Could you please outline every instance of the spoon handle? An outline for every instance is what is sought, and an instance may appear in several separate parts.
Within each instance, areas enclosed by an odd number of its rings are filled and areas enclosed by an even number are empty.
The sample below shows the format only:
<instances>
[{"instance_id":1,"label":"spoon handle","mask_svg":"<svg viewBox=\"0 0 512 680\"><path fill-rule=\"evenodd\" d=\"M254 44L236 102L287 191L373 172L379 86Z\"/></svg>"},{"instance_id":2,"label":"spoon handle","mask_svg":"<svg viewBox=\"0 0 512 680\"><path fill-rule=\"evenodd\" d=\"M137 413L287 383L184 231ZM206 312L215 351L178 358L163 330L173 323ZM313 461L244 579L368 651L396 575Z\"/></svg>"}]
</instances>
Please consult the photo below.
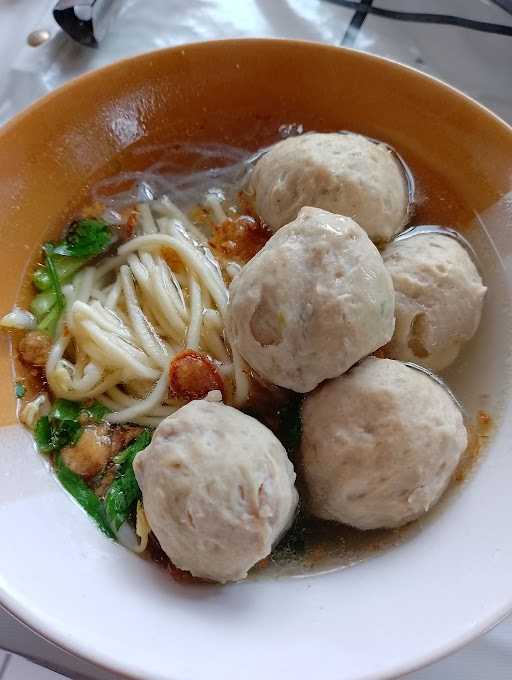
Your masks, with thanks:
<instances>
[{"instance_id":1,"label":"spoon handle","mask_svg":"<svg viewBox=\"0 0 512 680\"><path fill-rule=\"evenodd\" d=\"M74 40L82 45L90 47L97 47L99 43L104 38L115 15L122 4L117 0L59 0L53 9L53 16L61 28Z\"/></svg>"}]
</instances>

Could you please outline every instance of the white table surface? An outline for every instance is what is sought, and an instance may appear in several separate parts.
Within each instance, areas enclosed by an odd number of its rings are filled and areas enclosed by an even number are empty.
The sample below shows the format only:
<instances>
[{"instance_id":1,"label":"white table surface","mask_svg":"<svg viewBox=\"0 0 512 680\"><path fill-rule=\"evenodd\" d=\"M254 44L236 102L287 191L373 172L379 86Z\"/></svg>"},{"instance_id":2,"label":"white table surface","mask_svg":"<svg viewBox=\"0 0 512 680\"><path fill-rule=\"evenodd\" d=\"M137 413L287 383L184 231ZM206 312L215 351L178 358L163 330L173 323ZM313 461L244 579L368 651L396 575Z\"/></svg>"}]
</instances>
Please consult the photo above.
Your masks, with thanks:
<instances>
[{"instance_id":1,"label":"white table surface","mask_svg":"<svg viewBox=\"0 0 512 680\"><path fill-rule=\"evenodd\" d=\"M0 123L39 96L77 74L131 54L174 44L219 37L253 36L293 37L335 43L341 42L354 11L323 0L123 0L120 14L101 48L93 51L70 44L57 31L49 10L54 3L47 0L0 0ZM480 100L507 120L512 122L512 37L480 33L460 28L402 23L368 16L357 38L356 47L395 58L439 76ZM83 680L113 680L115 676L65 652L39 637L0 608L0 680L59 680L60 674ZM458 652L426 669L408 675L406 680L512 680L512 617ZM439 12L512 26L512 16L489 0L379 0L374 6L405 11ZM27 34L38 27L51 30L52 40L41 48L28 48L26 43Z\"/></svg>"}]
</instances>

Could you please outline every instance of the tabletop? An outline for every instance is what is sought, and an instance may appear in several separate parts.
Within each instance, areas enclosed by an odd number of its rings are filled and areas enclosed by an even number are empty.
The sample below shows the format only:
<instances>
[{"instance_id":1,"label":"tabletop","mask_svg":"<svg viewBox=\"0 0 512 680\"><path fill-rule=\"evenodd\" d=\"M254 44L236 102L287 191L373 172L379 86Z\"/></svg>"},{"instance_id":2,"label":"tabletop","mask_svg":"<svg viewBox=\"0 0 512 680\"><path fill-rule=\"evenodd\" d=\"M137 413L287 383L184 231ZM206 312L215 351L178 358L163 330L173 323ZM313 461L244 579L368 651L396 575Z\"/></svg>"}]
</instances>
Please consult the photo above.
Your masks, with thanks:
<instances>
[{"instance_id":1,"label":"tabletop","mask_svg":"<svg viewBox=\"0 0 512 680\"><path fill-rule=\"evenodd\" d=\"M106 36L97 49L80 46L63 33L54 21L51 12L56 0L0 0L0 125L36 99L78 74L141 52L182 43L225 37L281 37L314 40L332 44L342 44L390 57L446 80L489 107L508 122L512 121L512 0L386 0L353 2L348 0L112 0L115 12ZM62 675L80 680L112 680L117 677L61 650L38 636L0 609L0 680L58 680ZM512 621L511 617L462 650L427 668L408 675L406 680L509 680L512 676Z\"/></svg>"}]
</instances>

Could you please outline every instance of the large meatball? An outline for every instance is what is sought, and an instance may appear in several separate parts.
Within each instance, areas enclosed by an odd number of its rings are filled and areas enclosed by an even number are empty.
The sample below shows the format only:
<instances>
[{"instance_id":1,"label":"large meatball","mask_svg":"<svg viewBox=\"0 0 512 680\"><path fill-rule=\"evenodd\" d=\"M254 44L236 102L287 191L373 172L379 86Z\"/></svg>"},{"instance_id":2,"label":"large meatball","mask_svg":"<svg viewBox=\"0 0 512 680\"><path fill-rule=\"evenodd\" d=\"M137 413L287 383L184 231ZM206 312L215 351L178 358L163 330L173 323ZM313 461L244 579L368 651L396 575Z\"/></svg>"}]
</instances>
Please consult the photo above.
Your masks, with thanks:
<instances>
[{"instance_id":1,"label":"large meatball","mask_svg":"<svg viewBox=\"0 0 512 680\"><path fill-rule=\"evenodd\" d=\"M301 207L313 206L351 217L366 231L371 239L377 242L387 241L404 227L408 217L409 195L405 173L392 150L384 144L373 142L360 134L314 133L287 139L274 145L256 164L250 184L255 194L256 211L274 231L296 218Z\"/></svg>"},{"instance_id":2,"label":"large meatball","mask_svg":"<svg viewBox=\"0 0 512 680\"><path fill-rule=\"evenodd\" d=\"M395 308L396 320L395 332L390 344L386 349L386 355L392 358L418 363L434 370L443 370L455 360L463 344L473 337L479 325L486 289L477 270L465 248L453 238L442 234L435 233L417 235L389 244L383 254L384 262L392 277L395 290L396 304Z\"/></svg>"},{"instance_id":3,"label":"large meatball","mask_svg":"<svg viewBox=\"0 0 512 680\"><path fill-rule=\"evenodd\" d=\"M303 208L295 221L279 230L231 282L227 324L228 338L252 368L266 381L300 392L308 392L325 379L338 376L359 360L388 342L394 331L394 295L390 277L383 264L381 256L364 231L351 219L314 208Z\"/></svg>"},{"instance_id":4,"label":"large meatball","mask_svg":"<svg viewBox=\"0 0 512 680\"><path fill-rule=\"evenodd\" d=\"M163 421L157 429L149 446L135 457L134 470L143 494L144 509L150 526L170 560L179 568L190 571L194 576L221 582L243 579L251 567L270 553L272 546L291 523L299 497L294 487L295 473L284 448L272 432L256 420L229 406L204 400L191 402Z\"/></svg>"},{"instance_id":5,"label":"large meatball","mask_svg":"<svg viewBox=\"0 0 512 680\"><path fill-rule=\"evenodd\" d=\"M302 461L313 513L319 517L337 521L362 529L389 528L398 527L419 517L436 503L445 489L467 445L467 434L461 413L453 400L443 388L426 375L397 361L369 357L348 373L325 384L305 399L303 411Z\"/></svg>"}]
</instances>

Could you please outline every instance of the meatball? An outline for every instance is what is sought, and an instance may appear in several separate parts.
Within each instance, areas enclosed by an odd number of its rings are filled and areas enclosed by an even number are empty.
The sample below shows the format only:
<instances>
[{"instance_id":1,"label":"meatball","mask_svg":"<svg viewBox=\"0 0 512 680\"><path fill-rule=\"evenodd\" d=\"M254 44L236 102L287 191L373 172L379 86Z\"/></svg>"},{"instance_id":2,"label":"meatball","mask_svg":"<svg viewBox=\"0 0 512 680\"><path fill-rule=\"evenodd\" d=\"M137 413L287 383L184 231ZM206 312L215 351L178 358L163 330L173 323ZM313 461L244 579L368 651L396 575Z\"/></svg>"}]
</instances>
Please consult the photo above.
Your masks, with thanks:
<instances>
[{"instance_id":1,"label":"meatball","mask_svg":"<svg viewBox=\"0 0 512 680\"><path fill-rule=\"evenodd\" d=\"M316 516L344 523L360 529L391 528L400 526L416 519L436 503L446 488L467 444L467 433L461 413L451 396L437 383L426 375L397 361L369 357L346 374L325 384L306 398L303 407L303 433L301 445L302 462L312 511Z\"/></svg>"},{"instance_id":2,"label":"meatball","mask_svg":"<svg viewBox=\"0 0 512 680\"><path fill-rule=\"evenodd\" d=\"M384 144L374 142L359 134L315 133L287 139L274 145L257 163L251 178L250 185L255 194L255 204L258 214L275 231L295 218L302 207L313 206L351 217L364 229L374 242L387 241L404 227L408 219L409 205L409 192L405 172L393 151Z\"/></svg>"},{"instance_id":3,"label":"meatball","mask_svg":"<svg viewBox=\"0 0 512 680\"><path fill-rule=\"evenodd\" d=\"M384 262L392 277L395 290L395 307L396 323L394 335L385 354L391 358L414 362L438 371L447 367L455 360L463 344L472 338L479 326L486 289L477 270L466 249L453 238L439 233L417 235L387 246L383 254Z\"/></svg>"},{"instance_id":4,"label":"meatball","mask_svg":"<svg viewBox=\"0 0 512 680\"><path fill-rule=\"evenodd\" d=\"M229 339L252 368L266 381L301 393L310 391L325 379L339 376L360 359L390 341L394 327L394 295L391 279L383 264L381 256L364 231L352 219L307 206L301 210L296 220L274 234L264 247L242 270L231 283L226 327Z\"/></svg>"},{"instance_id":5,"label":"meatball","mask_svg":"<svg viewBox=\"0 0 512 680\"><path fill-rule=\"evenodd\" d=\"M144 510L152 530L173 564L197 577L221 582L236 581L244 578L251 567L269 554L272 546L291 523L299 497L294 487L295 473L284 448L270 430L253 418L224 404L205 400L191 402L163 421L157 429L149 446L135 457L134 470L143 494Z\"/></svg>"},{"instance_id":6,"label":"meatball","mask_svg":"<svg viewBox=\"0 0 512 680\"><path fill-rule=\"evenodd\" d=\"M27 333L21 340L18 347L18 350L22 360L26 363L35 366L45 366L51 346L51 338L46 332L34 330Z\"/></svg>"}]
</instances>

